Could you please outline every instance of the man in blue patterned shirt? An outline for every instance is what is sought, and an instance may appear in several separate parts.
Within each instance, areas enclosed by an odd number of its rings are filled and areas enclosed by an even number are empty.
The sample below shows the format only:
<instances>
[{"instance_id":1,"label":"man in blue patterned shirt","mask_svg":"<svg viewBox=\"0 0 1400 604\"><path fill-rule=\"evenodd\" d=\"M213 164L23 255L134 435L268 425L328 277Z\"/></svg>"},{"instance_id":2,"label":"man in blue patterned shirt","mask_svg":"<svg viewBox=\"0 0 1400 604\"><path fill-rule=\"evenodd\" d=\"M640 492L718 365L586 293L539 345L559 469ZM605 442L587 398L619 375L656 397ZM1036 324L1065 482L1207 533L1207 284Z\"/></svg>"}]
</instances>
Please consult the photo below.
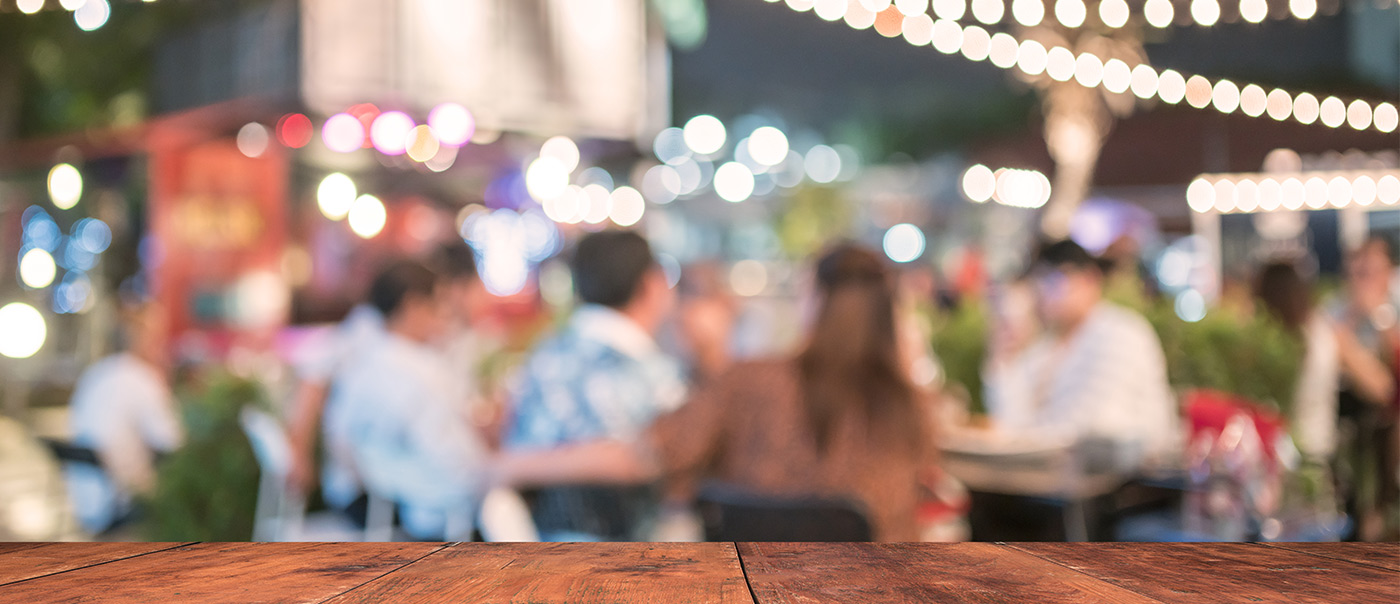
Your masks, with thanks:
<instances>
[{"instance_id":1,"label":"man in blue patterned shirt","mask_svg":"<svg viewBox=\"0 0 1400 604\"><path fill-rule=\"evenodd\" d=\"M566 444L601 439L628 439L645 429L657 416L680 406L686 391L679 365L657 347L653 336L674 305L674 295L645 238L630 231L607 231L586 236L577 246L572 263L575 290L582 304L559 333L542 343L527 361L512 397L511 416L503 444L510 450L552 449ZM539 532L547 540L625 540L637 537L643 523L656 512L657 497L651 488L572 486L539 490L532 506Z\"/></svg>"}]
</instances>

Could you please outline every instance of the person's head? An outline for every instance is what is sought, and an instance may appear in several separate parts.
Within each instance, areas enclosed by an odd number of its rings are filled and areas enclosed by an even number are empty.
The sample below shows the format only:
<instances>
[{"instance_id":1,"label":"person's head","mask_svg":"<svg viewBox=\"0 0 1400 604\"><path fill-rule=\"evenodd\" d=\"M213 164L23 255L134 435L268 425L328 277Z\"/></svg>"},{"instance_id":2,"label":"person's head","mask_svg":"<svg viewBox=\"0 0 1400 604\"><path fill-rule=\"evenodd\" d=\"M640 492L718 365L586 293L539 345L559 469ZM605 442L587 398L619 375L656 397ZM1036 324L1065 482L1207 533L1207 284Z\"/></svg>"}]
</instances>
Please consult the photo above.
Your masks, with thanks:
<instances>
[{"instance_id":1,"label":"person's head","mask_svg":"<svg viewBox=\"0 0 1400 604\"><path fill-rule=\"evenodd\" d=\"M474 251L459 240L442 246L437 250L432 259L434 269L439 273L445 284L454 309L459 319L468 320L480 311L482 305L488 297L488 293L478 274Z\"/></svg>"},{"instance_id":2,"label":"person's head","mask_svg":"<svg viewBox=\"0 0 1400 604\"><path fill-rule=\"evenodd\" d=\"M914 429L919 423L913 419L914 397L906 370L900 359L895 317L895 276L880 253L856 244L840 243L831 248L818 259L815 268L816 317L810 328L806 347L799 357L811 425L820 450L825 448L836 424L851 409L859 410L873 425L883 423Z\"/></svg>"},{"instance_id":3,"label":"person's head","mask_svg":"<svg viewBox=\"0 0 1400 604\"><path fill-rule=\"evenodd\" d=\"M1312 311L1311 290L1292 262L1273 262L1264 266L1260 271L1255 283L1255 296L1276 320L1295 333L1301 333Z\"/></svg>"},{"instance_id":4,"label":"person's head","mask_svg":"<svg viewBox=\"0 0 1400 604\"><path fill-rule=\"evenodd\" d=\"M585 236L577 245L571 265L575 290L582 302L612 308L628 316L648 331L655 331L670 310L674 302L674 294L646 239L633 231L603 231Z\"/></svg>"},{"instance_id":5,"label":"person's head","mask_svg":"<svg viewBox=\"0 0 1400 604\"><path fill-rule=\"evenodd\" d=\"M428 341L441 332L450 318L451 306L440 276L423 264L412 261L399 261L388 266L376 276L369 290L369 303L381 313L389 330L409 339L417 341Z\"/></svg>"},{"instance_id":6,"label":"person's head","mask_svg":"<svg viewBox=\"0 0 1400 604\"><path fill-rule=\"evenodd\" d=\"M1063 240L1044 245L1038 252L1030 272L1030 278L1036 292L1038 310L1042 322L1054 331L1063 332L1071 331L1087 317L1103 297L1103 273L1100 263L1082 247L1070 240Z\"/></svg>"},{"instance_id":7,"label":"person's head","mask_svg":"<svg viewBox=\"0 0 1400 604\"><path fill-rule=\"evenodd\" d=\"M1349 254L1347 265L1347 288L1354 304L1364 310L1368 310L1386 302L1393 271L1395 267L1394 252L1389 241L1381 237L1371 237Z\"/></svg>"},{"instance_id":8,"label":"person's head","mask_svg":"<svg viewBox=\"0 0 1400 604\"><path fill-rule=\"evenodd\" d=\"M144 301L127 305L121 310L123 327L122 335L125 351L154 365L164 367L168 360L167 348L169 336L169 320L163 307L154 302Z\"/></svg>"}]
</instances>

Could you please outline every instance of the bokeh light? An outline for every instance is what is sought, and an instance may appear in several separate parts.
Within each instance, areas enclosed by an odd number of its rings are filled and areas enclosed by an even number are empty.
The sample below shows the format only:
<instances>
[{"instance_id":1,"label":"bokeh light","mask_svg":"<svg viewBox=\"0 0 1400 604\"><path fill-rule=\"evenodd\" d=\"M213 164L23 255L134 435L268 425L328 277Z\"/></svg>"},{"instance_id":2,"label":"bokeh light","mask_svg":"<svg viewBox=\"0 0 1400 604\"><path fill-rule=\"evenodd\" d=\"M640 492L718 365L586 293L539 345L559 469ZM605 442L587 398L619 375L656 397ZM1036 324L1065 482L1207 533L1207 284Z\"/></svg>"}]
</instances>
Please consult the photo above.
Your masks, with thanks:
<instances>
[{"instance_id":1,"label":"bokeh light","mask_svg":"<svg viewBox=\"0 0 1400 604\"><path fill-rule=\"evenodd\" d=\"M962 176L961 182L964 195L973 202L984 203L992 198L996 190L996 178L993 172L986 165L978 164L967 169Z\"/></svg>"},{"instance_id":2,"label":"bokeh light","mask_svg":"<svg viewBox=\"0 0 1400 604\"><path fill-rule=\"evenodd\" d=\"M383 202L373 195L365 194L355 199L348 213L348 223L353 233L364 239L370 239L378 235L383 229L387 221L387 211Z\"/></svg>"},{"instance_id":3,"label":"bokeh light","mask_svg":"<svg viewBox=\"0 0 1400 604\"><path fill-rule=\"evenodd\" d=\"M428 118L428 123L442 145L454 147L460 147L469 143L476 130L476 121L471 112L461 105L456 103L442 103L433 108L430 112Z\"/></svg>"},{"instance_id":4,"label":"bokeh light","mask_svg":"<svg viewBox=\"0 0 1400 604\"><path fill-rule=\"evenodd\" d=\"M618 226L629 227L639 222L645 213L645 201L641 193L632 187L624 186L616 189L612 192L610 200L609 219Z\"/></svg>"},{"instance_id":5,"label":"bokeh light","mask_svg":"<svg viewBox=\"0 0 1400 604\"><path fill-rule=\"evenodd\" d=\"M1319 116L1322 123L1327 126L1333 128L1339 127L1346 122L1347 116L1347 112L1345 103L1335 96L1329 96L1320 103L1319 108Z\"/></svg>"},{"instance_id":6,"label":"bokeh light","mask_svg":"<svg viewBox=\"0 0 1400 604\"><path fill-rule=\"evenodd\" d=\"M1304 92L1299 94L1294 98L1292 112L1295 119L1301 123L1306 124L1310 124L1314 122L1318 119L1320 110L1319 103L1316 97L1309 93Z\"/></svg>"},{"instance_id":7,"label":"bokeh light","mask_svg":"<svg viewBox=\"0 0 1400 604\"><path fill-rule=\"evenodd\" d=\"M414 120L405 113L398 111L388 111L380 114L372 123L370 131L370 136L373 146L381 153L392 156L402 155L406 153L409 133L417 126Z\"/></svg>"},{"instance_id":8,"label":"bokeh light","mask_svg":"<svg viewBox=\"0 0 1400 604\"><path fill-rule=\"evenodd\" d=\"M1270 91L1267 97L1267 114L1273 119L1277 121L1282 121L1287 119L1292 115L1293 99L1286 91L1279 89L1275 89Z\"/></svg>"},{"instance_id":9,"label":"bokeh light","mask_svg":"<svg viewBox=\"0 0 1400 604\"><path fill-rule=\"evenodd\" d=\"M21 255L19 263L19 276L22 283L26 286L33 289L42 289L52 284L57 274L57 266L53 257L48 251L38 248L33 248L26 251Z\"/></svg>"},{"instance_id":10,"label":"bokeh light","mask_svg":"<svg viewBox=\"0 0 1400 604\"><path fill-rule=\"evenodd\" d=\"M1122 60L1114 58L1104 63L1102 78L1104 87L1111 92L1118 94L1127 92L1132 82L1132 69Z\"/></svg>"},{"instance_id":11,"label":"bokeh light","mask_svg":"<svg viewBox=\"0 0 1400 604\"><path fill-rule=\"evenodd\" d=\"M653 141L653 152L660 161L667 163L673 163L687 157L690 153L684 137L684 133L682 129L674 127L668 127L659 132Z\"/></svg>"},{"instance_id":12,"label":"bokeh light","mask_svg":"<svg viewBox=\"0 0 1400 604\"><path fill-rule=\"evenodd\" d=\"M1373 111L1372 122L1375 128L1385 133L1394 132L1400 124L1400 114L1394 104L1384 102L1377 105Z\"/></svg>"},{"instance_id":13,"label":"bokeh light","mask_svg":"<svg viewBox=\"0 0 1400 604\"><path fill-rule=\"evenodd\" d=\"M554 159L567 173L571 173L579 166L580 156L579 148L573 140L565 136L555 136L545 141L541 147L540 156Z\"/></svg>"},{"instance_id":14,"label":"bokeh light","mask_svg":"<svg viewBox=\"0 0 1400 604\"><path fill-rule=\"evenodd\" d=\"M1186 193L1188 205L1192 210L1202 213L1208 211L1214 206L1215 198L1215 191L1211 183L1203 179L1194 179L1188 187Z\"/></svg>"},{"instance_id":15,"label":"bokeh light","mask_svg":"<svg viewBox=\"0 0 1400 604\"><path fill-rule=\"evenodd\" d=\"M669 165L662 164L651 167L644 175L642 183L642 191L645 197L654 203L666 204L675 200L681 192L682 186L681 178L677 170Z\"/></svg>"},{"instance_id":16,"label":"bokeh light","mask_svg":"<svg viewBox=\"0 0 1400 604\"><path fill-rule=\"evenodd\" d=\"M1347 106L1346 115L1347 124L1354 129L1359 130L1364 130L1370 127L1372 123L1373 111L1369 104L1361 100L1354 100L1351 104Z\"/></svg>"},{"instance_id":17,"label":"bokeh light","mask_svg":"<svg viewBox=\"0 0 1400 604\"><path fill-rule=\"evenodd\" d=\"M940 19L955 21L961 20L965 15L967 8L966 0L932 0L932 7L935 15Z\"/></svg>"},{"instance_id":18,"label":"bokeh light","mask_svg":"<svg viewBox=\"0 0 1400 604\"><path fill-rule=\"evenodd\" d=\"M686 123L683 132L684 140L689 149L698 155L708 155L719 151L723 146L726 140L726 132L725 127L719 119L710 115L700 115L692 118Z\"/></svg>"},{"instance_id":19,"label":"bokeh light","mask_svg":"<svg viewBox=\"0 0 1400 604\"><path fill-rule=\"evenodd\" d=\"M90 32L99 29L109 21L111 10L108 0L85 0L82 5L74 11L74 20L79 29Z\"/></svg>"},{"instance_id":20,"label":"bokeh light","mask_svg":"<svg viewBox=\"0 0 1400 604\"><path fill-rule=\"evenodd\" d=\"M350 177L342 173L332 173L323 178L317 189L317 200L320 211L326 218L337 221L345 218L350 211L358 195L357 187Z\"/></svg>"},{"instance_id":21,"label":"bokeh light","mask_svg":"<svg viewBox=\"0 0 1400 604\"><path fill-rule=\"evenodd\" d=\"M748 138L748 153L756 161L763 165L772 166L779 164L787 157L789 149L789 143L785 134L779 129L769 126L757 128Z\"/></svg>"},{"instance_id":22,"label":"bokeh light","mask_svg":"<svg viewBox=\"0 0 1400 604\"><path fill-rule=\"evenodd\" d=\"M816 145L806 153L804 160L806 176L818 184L826 184L835 181L841 172L841 159L839 153L832 147L825 145Z\"/></svg>"},{"instance_id":23,"label":"bokeh light","mask_svg":"<svg viewBox=\"0 0 1400 604\"><path fill-rule=\"evenodd\" d=\"M990 40L988 56L991 63L1003 69L1010 68L1018 64L1019 44L1013 36L1000 32L993 35Z\"/></svg>"},{"instance_id":24,"label":"bokeh light","mask_svg":"<svg viewBox=\"0 0 1400 604\"><path fill-rule=\"evenodd\" d=\"M1150 25L1157 28L1166 28L1172 23L1175 13L1171 0L1148 0L1144 5L1144 16Z\"/></svg>"},{"instance_id":25,"label":"bokeh light","mask_svg":"<svg viewBox=\"0 0 1400 604\"><path fill-rule=\"evenodd\" d=\"M1043 21L1045 13L1045 8L1042 0L1013 0L1012 9L1013 17L1016 22L1026 27L1033 27L1038 25Z\"/></svg>"},{"instance_id":26,"label":"bokeh light","mask_svg":"<svg viewBox=\"0 0 1400 604\"><path fill-rule=\"evenodd\" d=\"M599 224L608 219L611 213L612 198L611 193L607 188L597 184L589 184L582 188L581 208L582 220L589 224Z\"/></svg>"},{"instance_id":27,"label":"bokeh light","mask_svg":"<svg viewBox=\"0 0 1400 604\"><path fill-rule=\"evenodd\" d=\"M1256 24L1260 23L1267 17L1269 8L1266 0L1240 0L1239 8L1242 18L1247 22Z\"/></svg>"},{"instance_id":28,"label":"bokeh light","mask_svg":"<svg viewBox=\"0 0 1400 604\"><path fill-rule=\"evenodd\" d=\"M902 223L893 226L885 232L883 239L883 249L886 255L895 262L906 263L917 259L924 253L926 246L926 239L923 231L916 226L908 223Z\"/></svg>"},{"instance_id":29,"label":"bokeh light","mask_svg":"<svg viewBox=\"0 0 1400 604\"><path fill-rule=\"evenodd\" d=\"M963 29L956 21L941 19L934 22L932 44L936 50L944 54L953 54L959 52L963 41Z\"/></svg>"},{"instance_id":30,"label":"bokeh light","mask_svg":"<svg viewBox=\"0 0 1400 604\"><path fill-rule=\"evenodd\" d=\"M1004 15L1005 8L1002 0L971 0L971 7L973 15L979 22L988 25L994 25L1001 21Z\"/></svg>"},{"instance_id":31,"label":"bokeh light","mask_svg":"<svg viewBox=\"0 0 1400 604\"><path fill-rule=\"evenodd\" d=\"M764 292L767 288L769 280L767 268L760 262L752 259L746 259L735 263L731 268L729 274L730 287L738 296L749 297L756 296Z\"/></svg>"},{"instance_id":32,"label":"bokeh light","mask_svg":"<svg viewBox=\"0 0 1400 604\"><path fill-rule=\"evenodd\" d=\"M313 126L309 118L302 114L295 113L285 115L279 119L276 130L278 139L284 146L295 149L305 147L311 140L313 136Z\"/></svg>"},{"instance_id":33,"label":"bokeh light","mask_svg":"<svg viewBox=\"0 0 1400 604\"><path fill-rule=\"evenodd\" d=\"M347 153L361 149L365 141L365 131L364 126L358 118L347 113L339 113L328 118L322 128L322 140L326 147L332 151L340 153Z\"/></svg>"},{"instance_id":34,"label":"bokeh light","mask_svg":"<svg viewBox=\"0 0 1400 604\"><path fill-rule=\"evenodd\" d=\"M1206 315L1206 303L1202 294L1194 289L1188 289L1175 296L1174 308L1177 315L1181 320L1192 323L1198 322L1204 319Z\"/></svg>"},{"instance_id":35,"label":"bokeh light","mask_svg":"<svg viewBox=\"0 0 1400 604\"><path fill-rule=\"evenodd\" d=\"M748 168L737 162L729 162L722 165L716 172L714 178L714 184L716 192L722 199L734 203L741 202L749 198L753 192L755 183L753 174Z\"/></svg>"},{"instance_id":36,"label":"bokeh light","mask_svg":"<svg viewBox=\"0 0 1400 604\"><path fill-rule=\"evenodd\" d=\"M47 181L47 188L51 201L57 208L65 210L70 209L76 205L81 197L84 186L82 175L72 164L63 163L55 166L50 170Z\"/></svg>"},{"instance_id":37,"label":"bokeh light","mask_svg":"<svg viewBox=\"0 0 1400 604\"><path fill-rule=\"evenodd\" d=\"M1082 0L1056 0L1054 8L1056 19L1061 25L1070 28L1077 28L1083 25L1087 15L1087 8Z\"/></svg>"},{"instance_id":38,"label":"bokeh light","mask_svg":"<svg viewBox=\"0 0 1400 604\"><path fill-rule=\"evenodd\" d=\"M964 28L961 49L963 56L973 61L981 61L987 59L990 51L990 36L986 30L976 25Z\"/></svg>"},{"instance_id":39,"label":"bokeh light","mask_svg":"<svg viewBox=\"0 0 1400 604\"><path fill-rule=\"evenodd\" d=\"M270 136L267 128L258 122L250 122L241 127L236 136L236 144L240 152L248 158L260 158L266 151L270 142Z\"/></svg>"},{"instance_id":40,"label":"bokeh light","mask_svg":"<svg viewBox=\"0 0 1400 604\"><path fill-rule=\"evenodd\" d=\"M525 178L526 187L531 197L538 201L551 199L560 195L569 184L569 173L558 160L551 157L539 157L532 161L526 169Z\"/></svg>"},{"instance_id":41,"label":"bokeh light","mask_svg":"<svg viewBox=\"0 0 1400 604\"><path fill-rule=\"evenodd\" d=\"M45 0L17 0L17 7L23 14L32 14L36 13L43 8Z\"/></svg>"},{"instance_id":42,"label":"bokeh light","mask_svg":"<svg viewBox=\"0 0 1400 604\"><path fill-rule=\"evenodd\" d=\"M431 127L427 125L417 125L407 133L404 144L405 152L409 158L420 163L429 161L436 156L441 146Z\"/></svg>"},{"instance_id":43,"label":"bokeh light","mask_svg":"<svg viewBox=\"0 0 1400 604\"><path fill-rule=\"evenodd\" d=\"M1241 94L1237 85L1228 80L1220 80L1214 86L1212 92L1212 104L1217 111L1228 114L1233 112L1240 107Z\"/></svg>"},{"instance_id":44,"label":"bokeh light","mask_svg":"<svg viewBox=\"0 0 1400 604\"><path fill-rule=\"evenodd\" d=\"M1318 6L1316 0L1290 0L1289 5L1290 12L1298 19L1303 20L1311 19L1316 14Z\"/></svg>"},{"instance_id":45,"label":"bokeh light","mask_svg":"<svg viewBox=\"0 0 1400 604\"><path fill-rule=\"evenodd\" d=\"M1126 24L1130 16L1130 9L1125 0L1102 0L1099 5L1099 12L1100 20L1106 25L1111 28L1121 28Z\"/></svg>"},{"instance_id":46,"label":"bokeh light","mask_svg":"<svg viewBox=\"0 0 1400 604\"><path fill-rule=\"evenodd\" d=\"M1268 101L1267 94L1262 87L1255 84L1247 84L1240 92L1240 97L1239 101L1240 109L1243 113L1251 117L1258 117L1264 114L1268 108Z\"/></svg>"},{"instance_id":47,"label":"bokeh light","mask_svg":"<svg viewBox=\"0 0 1400 604\"><path fill-rule=\"evenodd\" d=\"M12 302L0 308L0 354L9 358L22 359L31 357L41 349L47 337L47 328L44 318L36 308L21 302Z\"/></svg>"},{"instance_id":48,"label":"bokeh light","mask_svg":"<svg viewBox=\"0 0 1400 604\"><path fill-rule=\"evenodd\" d=\"M1190 11L1193 19L1199 25L1208 27L1213 25L1219 20L1221 13L1221 7L1216 0L1192 0L1190 6Z\"/></svg>"}]
</instances>

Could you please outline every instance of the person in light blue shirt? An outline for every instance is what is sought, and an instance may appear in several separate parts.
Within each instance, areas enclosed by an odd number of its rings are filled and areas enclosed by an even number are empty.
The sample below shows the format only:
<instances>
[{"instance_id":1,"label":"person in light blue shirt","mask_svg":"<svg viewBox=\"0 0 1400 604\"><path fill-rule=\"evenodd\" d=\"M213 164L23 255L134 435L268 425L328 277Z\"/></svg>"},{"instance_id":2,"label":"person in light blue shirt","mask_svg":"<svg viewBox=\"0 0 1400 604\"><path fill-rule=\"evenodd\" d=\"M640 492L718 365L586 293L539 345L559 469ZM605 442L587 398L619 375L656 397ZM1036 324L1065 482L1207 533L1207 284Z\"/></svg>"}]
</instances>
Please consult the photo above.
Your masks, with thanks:
<instances>
[{"instance_id":1,"label":"person in light blue shirt","mask_svg":"<svg viewBox=\"0 0 1400 604\"><path fill-rule=\"evenodd\" d=\"M575 288L581 304L560 332L537 347L519 375L512 398L504 441L505 449L517 451L551 449L567 444L607 438L627 439L638 435L658 416L681 405L686 389L679 364L659 349L653 336L674 305L674 295L646 240L634 232L610 231L587 235L578 245L571 263ZM634 539L644 524L656 510L658 498L650 487L550 487L537 493L532 508L539 531L546 540Z\"/></svg>"}]
</instances>

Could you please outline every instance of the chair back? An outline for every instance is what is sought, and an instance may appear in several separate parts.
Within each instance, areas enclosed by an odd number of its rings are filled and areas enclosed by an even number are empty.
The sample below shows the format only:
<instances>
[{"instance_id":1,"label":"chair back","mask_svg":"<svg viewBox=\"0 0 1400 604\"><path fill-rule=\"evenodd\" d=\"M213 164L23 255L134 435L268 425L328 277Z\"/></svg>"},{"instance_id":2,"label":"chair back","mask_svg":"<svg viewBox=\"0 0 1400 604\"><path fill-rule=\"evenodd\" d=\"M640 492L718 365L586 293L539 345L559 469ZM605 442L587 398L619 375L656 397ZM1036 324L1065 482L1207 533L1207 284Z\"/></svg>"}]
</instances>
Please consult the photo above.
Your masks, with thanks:
<instances>
[{"instance_id":1,"label":"chair back","mask_svg":"<svg viewBox=\"0 0 1400 604\"><path fill-rule=\"evenodd\" d=\"M873 540L873 530L859 503L845 498L814 496L785 497L761 495L734 485L710 484L701 489L697 502L707 541L804 542L821 541L844 542Z\"/></svg>"},{"instance_id":2,"label":"chair back","mask_svg":"<svg viewBox=\"0 0 1400 604\"><path fill-rule=\"evenodd\" d=\"M251 445L262 471L266 474L284 480L290 473L292 458L291 446L285 431L278 420L266 412L250 407L245 407L240 414L240 423Z\"/></svg>"}]
</instances>

